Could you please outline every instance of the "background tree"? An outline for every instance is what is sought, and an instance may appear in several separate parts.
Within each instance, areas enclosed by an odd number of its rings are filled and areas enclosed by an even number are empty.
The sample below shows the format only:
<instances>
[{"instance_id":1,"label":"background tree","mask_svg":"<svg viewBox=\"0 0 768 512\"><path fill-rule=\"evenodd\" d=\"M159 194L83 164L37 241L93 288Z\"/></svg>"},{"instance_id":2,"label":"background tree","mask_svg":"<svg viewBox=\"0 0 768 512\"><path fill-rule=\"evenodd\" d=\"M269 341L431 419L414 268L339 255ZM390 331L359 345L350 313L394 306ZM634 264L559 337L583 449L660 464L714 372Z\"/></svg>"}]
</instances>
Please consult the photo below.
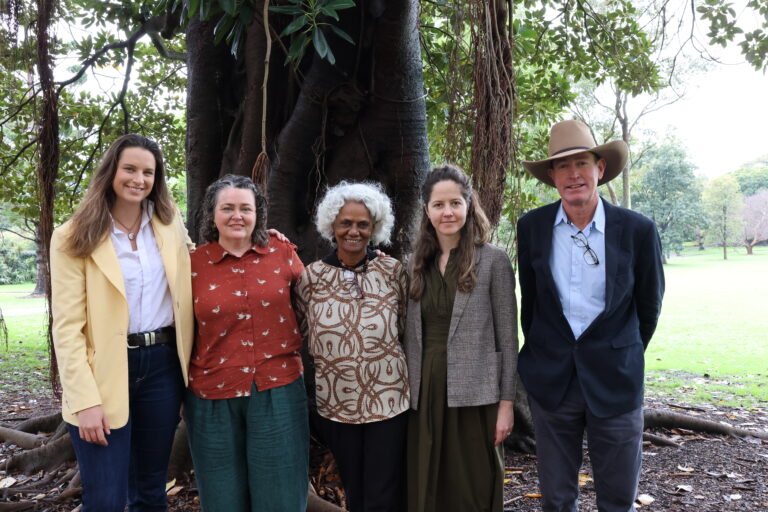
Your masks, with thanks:
<instances>
[{"instance_id":1,"label":"background tree","mask_svg":"<svg viewBox=\"0 0 768 512\"><path fill-rule=\"evenodd\" d=\"M705 239L712 243L722 246L723 250L723 259L727 261L727 249L729 245L735 245L739 243L743 233L743 220L741 216L742 204L742 196L736 179L730 175L725 175L711 180L705 185L703 193L703 203L709 222L709 226Z\"/></svg>"},{"instance_id":2,"label":"background tree","mask_svg":"<svg viewBox=\"0 0 768 512\"><path fill-rule=\"evenodd\" d=\"M670 137L660 145L647 151L643 159L643 164L638 173L635 186L635 209L652 219L656 224L660 235L665 263L670 254L682 250L683 242L693 239L697 228L702 228L703 214L701 207L701 191L693 171L695 167L688 161L684 150L678 140Z\"/></svg>"},{"instance_id":3,"label":"background tree","mask_svg":"<svg viewBox=\"0 0 768 512\"><path fill-rule=\"evenodd\" d=\"M768 189L763 189L755 194L744 198L744 203L742 213L744 224L743 244L746 248L748 254L752 255L754 246L763 242L768 241Z\"/></svg>"},{"instance_id":4,"label":"background tree","mask_svg":"<svg viewBox=\"0 0 768 512\"><path fill-rule=\"evenodd\" d=\"M732 172L738 183L741 191L744 196L752 196L762 190L768 190L768 154L751 162Z\"/></svg>"}]
</instances>

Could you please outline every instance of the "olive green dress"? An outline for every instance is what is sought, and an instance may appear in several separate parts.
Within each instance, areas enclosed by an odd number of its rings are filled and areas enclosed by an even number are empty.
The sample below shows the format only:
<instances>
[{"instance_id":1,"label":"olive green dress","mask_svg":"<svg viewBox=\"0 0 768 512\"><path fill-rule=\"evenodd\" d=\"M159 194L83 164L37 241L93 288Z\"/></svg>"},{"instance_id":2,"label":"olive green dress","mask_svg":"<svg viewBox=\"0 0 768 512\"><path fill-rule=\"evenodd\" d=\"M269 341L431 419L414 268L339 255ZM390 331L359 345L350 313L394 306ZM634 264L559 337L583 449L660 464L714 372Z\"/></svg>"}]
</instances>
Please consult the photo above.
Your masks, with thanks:
<instances>
[{"instance_id":1,"label":"olive green dress","mask_svg":"<svg viewBox=\"0 0 768 512\"><path fill-rule=\"evenodd\" d=\"M498 404L470 407L447 407L447 341L457 283L457 272L452 252L443 275L440 273L436 259L429 269L421 302L423 351L419 409L410 413L408 432L407 478L408 512L441 512L450 511L473 512L501 512L503 497L503 460L500 447L494 447L495 428Z\"/></svg>"}]
</instances>

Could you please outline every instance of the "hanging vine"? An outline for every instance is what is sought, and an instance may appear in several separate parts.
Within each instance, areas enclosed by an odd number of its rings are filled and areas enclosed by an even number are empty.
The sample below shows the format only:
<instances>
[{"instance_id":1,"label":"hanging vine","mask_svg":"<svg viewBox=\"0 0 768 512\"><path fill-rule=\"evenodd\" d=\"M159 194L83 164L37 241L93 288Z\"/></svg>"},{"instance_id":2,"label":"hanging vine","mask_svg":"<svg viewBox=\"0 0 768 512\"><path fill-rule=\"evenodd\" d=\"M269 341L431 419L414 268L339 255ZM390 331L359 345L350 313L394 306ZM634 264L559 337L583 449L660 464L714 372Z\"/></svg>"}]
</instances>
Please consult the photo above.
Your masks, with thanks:
<instances>
[{"instance_id":1,"label":"hanging vine","mask_svg":"<svg viewBox=\"0 0 768 512\"><path fill-rule=\"evenodd\" d=\"M503 204L507 172L512 162L512 127L515 101L511 35L511 0L472 0L469 4L469 17L471 28L474 67L473 72L473 84L474 88L473 103L475 118L472 146L471 165L473 184L478 192L485 211L493 226L498 223Z\"/></svg>"}]
</instances>

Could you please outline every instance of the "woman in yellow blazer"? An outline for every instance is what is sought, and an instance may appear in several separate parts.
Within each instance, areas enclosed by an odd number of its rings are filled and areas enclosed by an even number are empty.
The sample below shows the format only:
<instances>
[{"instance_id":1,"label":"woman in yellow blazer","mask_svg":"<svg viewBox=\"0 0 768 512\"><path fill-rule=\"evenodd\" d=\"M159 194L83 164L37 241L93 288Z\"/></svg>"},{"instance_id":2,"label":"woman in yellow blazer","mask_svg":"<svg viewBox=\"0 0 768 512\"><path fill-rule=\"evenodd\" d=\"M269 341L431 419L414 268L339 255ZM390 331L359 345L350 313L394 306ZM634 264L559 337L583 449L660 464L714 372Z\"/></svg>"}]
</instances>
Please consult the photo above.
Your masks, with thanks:
<instances>
[{"instance_id":1,"label":"woman in yellow blazer","mask_svg":"<svg viewBox=\"0 0 768 512\"><path fill-rule=\"evenodd\" d=\"M131 512L166 511L165 476L185 385L193 335L189 250L193 247L167 188L162 153L155 142L140 135L124 135L111 145L94 173L86 195L71 219L54 231L51 244L52 307L54 344L63 391L62 406L64 420L68 422L80 469L83 486L83 511L122 512L127 501Z\"/></svg>"}]
</instances>

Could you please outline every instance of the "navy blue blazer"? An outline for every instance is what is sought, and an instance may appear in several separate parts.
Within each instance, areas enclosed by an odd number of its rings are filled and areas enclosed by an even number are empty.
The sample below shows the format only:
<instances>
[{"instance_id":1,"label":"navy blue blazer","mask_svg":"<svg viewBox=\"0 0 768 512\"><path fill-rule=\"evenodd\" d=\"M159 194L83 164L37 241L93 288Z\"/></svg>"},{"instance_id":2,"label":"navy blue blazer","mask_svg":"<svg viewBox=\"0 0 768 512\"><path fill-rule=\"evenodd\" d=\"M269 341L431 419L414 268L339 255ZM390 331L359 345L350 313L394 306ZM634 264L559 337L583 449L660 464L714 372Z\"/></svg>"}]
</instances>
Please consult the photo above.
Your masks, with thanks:
<instances>
[{"instance_id":1,"label":"navy blue blazer","mask_svg":"<svg viewBox=\"0 0 768 512\"><path fill-rule=\"evenodd\" d=\"M555 410L562 400L575 370L588 407L597 417L611 417L641 407L643 398L644 352L655 330L660 312L664 286L660 239L654 223L639 213L612 205L603 199L605 210L605 258L606 274L605 308L579 337L575 338L564 314L550 266L553 224L560 202L553 203L527 213L518 222L519 277L521 293L521 325L525 340L518 360L518 371L527 390L545 410Z\"/></svg>"}]
</instances>

